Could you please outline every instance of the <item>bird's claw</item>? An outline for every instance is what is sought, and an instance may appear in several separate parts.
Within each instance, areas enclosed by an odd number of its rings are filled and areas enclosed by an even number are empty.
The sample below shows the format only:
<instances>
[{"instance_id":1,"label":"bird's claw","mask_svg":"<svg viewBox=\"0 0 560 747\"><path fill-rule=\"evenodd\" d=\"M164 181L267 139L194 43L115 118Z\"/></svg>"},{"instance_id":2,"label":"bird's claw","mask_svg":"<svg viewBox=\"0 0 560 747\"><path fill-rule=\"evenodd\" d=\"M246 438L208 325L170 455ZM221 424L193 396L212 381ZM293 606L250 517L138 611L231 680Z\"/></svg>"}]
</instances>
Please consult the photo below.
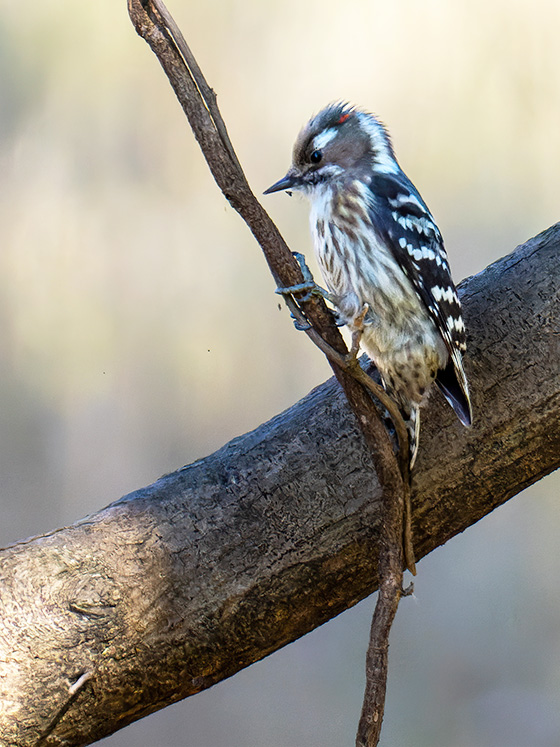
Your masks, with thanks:
<instances>
[{"instance_id":1,"label":"bird's claw","mask_svg":"<svg viewBox=\"0 0 560 747\"><path fill-rule=\"evenodd\" d=\"M299 265L303 276L306 282L314 282L313 276L306 262L305 257L302 253L298 252L292 252L292 256L295 258Z\"/></svg>"},{"instance_id":2,"label":"bird's claw","mask_svg":"<svg viewBox=\"0 0 560 747\"><path fill-rule=\"evenodd\" d=\"M299 331L305 331L312 328L312 324L308 321L303 321L299 319L293 314L290 314L291 318L292 318L295 329Z\"/></svg>"},{"instance_id":3,"label":"bird's claw","mask_svg":"<svg viewBox=\"0 0 560 747\"><path fill-rule=\"evenodd\" d=\"M316 283L310 270L306 263L305 256L299 252L291 252L298 263L303 277L303 282L292 286L282 287L277 288L275 292L282 295L300 296L298 302L306 302L310 300L313 295L321 297L332 302L331 294Z\"/></svg>"},{"instance_id":4,"label":"bird's claw","mask_svg":"<svg viewBox=\"0 0 560 747\"><path fill-rule=\"evenodd\" d=\"M284 296L291 297L298 308L300 318L293 313L291 314L296 330L305 331L313 326L307 321L300 304L310 301L313 296L320 297L334 304L333 295L316 283L310 270L306 263L305 256L299 252L291 252L298 263L300 267L303 278L303 282L290 286L276 288L275 293ZM347 323L335 310L329 309L333 315L336 326L343 326Z\"/></svg>"},{"instance_id":5,"label":"bird's claw","mask_svg":"<svg viewBox=\"0 0 560 747\"><path fill-rule=\"evenodd\" d=\"M315 296L321 297L327 300L330 300L328 291L322 288L313 280L305 280L304 282L290 286L284 287L278 287L275 289L275 293L285 296L298 296L297 301L305 303Z\"/></svg>"}]
</instances>

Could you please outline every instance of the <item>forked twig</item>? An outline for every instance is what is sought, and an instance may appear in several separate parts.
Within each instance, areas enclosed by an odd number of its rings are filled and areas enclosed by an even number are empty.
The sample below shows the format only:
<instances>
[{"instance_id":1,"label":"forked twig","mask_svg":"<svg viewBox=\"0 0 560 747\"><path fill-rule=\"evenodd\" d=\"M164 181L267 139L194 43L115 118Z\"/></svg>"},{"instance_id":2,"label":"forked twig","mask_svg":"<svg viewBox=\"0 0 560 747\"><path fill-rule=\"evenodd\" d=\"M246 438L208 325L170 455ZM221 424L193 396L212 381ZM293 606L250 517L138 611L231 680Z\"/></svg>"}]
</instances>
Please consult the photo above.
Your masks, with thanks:
<instances>
[{"instance_id":1,"label":"forked twig","mask_svg":"<svg viewBox=\"0 0 560 747\"><path fill-rule=\"evenodd\" d=\"M408 453L406 429L399 413L384 391L360 367L355 356L348 358L348 350L323 300L318 297L288 302L293 313L296 306L310 326L306 333L325 353L356 417L370 451L383 495L383 508L379 530L379 596L374 615L366 668L367 684L356 744L362 747L375 747L378 743L385 698L389 630L402 593L403 563L403 513L409 487L406 468L401 471L389 436L370 395L371 392L390 412L394 422L401 456ZM261 246L277 285L287 288L303 282L302 272L273 222L252 193L236 156L217 106L215 93L207 83L183 36L161 0L127 0L131 19L137 31L148 43L160 62L183 108L212 173L227 199L243 218ZM412 552L409 532L407 554ZM408 557L413 570L412 555Z\"/></svg>"}]
</instances>

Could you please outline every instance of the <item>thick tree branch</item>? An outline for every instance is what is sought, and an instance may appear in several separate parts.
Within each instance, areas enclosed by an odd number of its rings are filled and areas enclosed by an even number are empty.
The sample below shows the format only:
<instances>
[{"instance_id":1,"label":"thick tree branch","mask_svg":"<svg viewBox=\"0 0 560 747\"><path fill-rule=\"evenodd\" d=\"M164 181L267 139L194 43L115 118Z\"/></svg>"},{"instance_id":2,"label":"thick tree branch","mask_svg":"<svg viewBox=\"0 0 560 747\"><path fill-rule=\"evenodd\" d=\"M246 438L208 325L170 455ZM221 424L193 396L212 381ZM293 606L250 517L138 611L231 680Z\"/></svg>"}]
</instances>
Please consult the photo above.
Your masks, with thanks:
<instances>
[{"instance_id":1,"label":"thick tree branch","mask_svg":"<svg viewBox=\"0 0 560 747\"><path fill-rule=\"evenodd\" d=\"M0 555L0 734L7 745L30 747L54 725L43 745L86 745L166 705L204 689L297 638L358 601L376 588L381 494L363 439L338 384L332 379L285 412L209 456L157 481L73 526L7 548ZM469 356L466 362L474 397L476 427L464 430L435 393L424 416L423 436L414 480L413 523L416 554L421 557L560 465L560 298L560 228L558 224L460 286L469 334Z\"/></svg>"}]
</instances>

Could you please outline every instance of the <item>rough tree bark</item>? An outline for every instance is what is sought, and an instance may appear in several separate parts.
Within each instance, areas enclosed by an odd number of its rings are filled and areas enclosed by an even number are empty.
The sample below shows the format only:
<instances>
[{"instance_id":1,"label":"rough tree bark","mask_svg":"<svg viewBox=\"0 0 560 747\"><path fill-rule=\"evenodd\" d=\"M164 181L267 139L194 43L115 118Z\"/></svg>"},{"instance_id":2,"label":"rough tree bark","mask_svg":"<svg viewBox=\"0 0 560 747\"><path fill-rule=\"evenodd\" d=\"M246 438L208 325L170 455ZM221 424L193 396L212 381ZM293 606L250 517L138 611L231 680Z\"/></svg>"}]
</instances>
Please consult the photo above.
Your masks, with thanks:
<instances>
[{"instance_id":1,"label":"rough tree bark","mask_svg":"<svg viewBox=\"0 0 560 747\"><path fill-rule=\"evenodd\" d=\"M11 546L0 553L0 731L3 745L86 745L162 707L204 689L297 638L374 591L377 581L380 493L367 448L337 382L330 380L285 412L209 456L164 477L70 527ZM425 415L413 495L413 524L416 555L418 559L560 465L559 223L460 286L469 336L468 374L474 396L475 428L464 430L437 395L433 396Z\"/></svg>"}]
</instances>

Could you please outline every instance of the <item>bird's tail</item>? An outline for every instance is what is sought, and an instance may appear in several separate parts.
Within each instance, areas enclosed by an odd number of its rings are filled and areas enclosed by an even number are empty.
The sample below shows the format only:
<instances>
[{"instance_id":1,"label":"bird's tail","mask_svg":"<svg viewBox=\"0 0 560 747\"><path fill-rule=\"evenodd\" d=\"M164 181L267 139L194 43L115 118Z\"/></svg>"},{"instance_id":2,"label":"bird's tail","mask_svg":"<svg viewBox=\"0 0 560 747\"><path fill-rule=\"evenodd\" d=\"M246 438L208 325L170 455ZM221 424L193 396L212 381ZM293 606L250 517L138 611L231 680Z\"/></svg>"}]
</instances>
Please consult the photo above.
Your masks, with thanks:
<instances>
[{"instance_id":1,"label":"bird's tail","mask_svg":"<svg viewBox=\"0 0 560 747\"><path fill-rule=\"evenodd\" d=\"M418 405L412 404L409 411L402 413L408 431L409 439L409 449L410 471L413 467L416 459L418 449L420 430L420 409Z\"/></svg>"},{"instance_id":2,"label":"bird's tail","mask_svg":"<svg viewBox=\"0 0 560 747\"><path fill-rule=\"evenodd\" d=\"M398 407L408 432L409 442L409 469L412 470L416 459L418 449L420 432L420 406L409 399L399 395L399 392L386 384L385 380L381 377L382 382L386 391L394 400ZM385 416L386 423L391 424L392 420L387 410Z\"/></svg>"},{"instance_id":3,"label":"bird's tail","mask_svg":"<svg viewBox=\"0 0 560 747\"><path fill-rule=\"evenodd\" d=\"M472 413L468 385L461 358L459 352L455 350L449 358L446 368L438 371L436 379L436 383L448 402L454 410L462 424L468 427L472 422Z\"/></svg>"}]
</instances>

